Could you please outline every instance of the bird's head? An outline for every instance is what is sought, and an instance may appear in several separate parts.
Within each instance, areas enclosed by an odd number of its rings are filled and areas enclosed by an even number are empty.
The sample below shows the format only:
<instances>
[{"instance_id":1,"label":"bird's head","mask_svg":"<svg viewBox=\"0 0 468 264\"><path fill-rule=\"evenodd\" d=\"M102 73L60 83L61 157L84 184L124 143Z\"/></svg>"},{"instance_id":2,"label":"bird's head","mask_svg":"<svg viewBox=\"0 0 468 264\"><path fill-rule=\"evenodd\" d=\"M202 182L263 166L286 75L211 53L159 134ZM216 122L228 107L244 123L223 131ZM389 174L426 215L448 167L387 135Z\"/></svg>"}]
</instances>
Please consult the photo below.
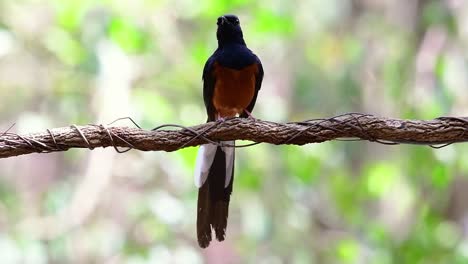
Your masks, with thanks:
<instances>
[{"instance_id":1,"label":"bird's head","mask_svg":"<svg viewBox=\"0 0 468 264\"><path fill-rule=\"evenodd\" d=\"M218 43L221 45L230 43L245 44L241 27L240 26L240 22L238 17L234 15L225 15L221 16L217 19L217 23L218 27L217 32Z\"/></svg>"}]
</instances>

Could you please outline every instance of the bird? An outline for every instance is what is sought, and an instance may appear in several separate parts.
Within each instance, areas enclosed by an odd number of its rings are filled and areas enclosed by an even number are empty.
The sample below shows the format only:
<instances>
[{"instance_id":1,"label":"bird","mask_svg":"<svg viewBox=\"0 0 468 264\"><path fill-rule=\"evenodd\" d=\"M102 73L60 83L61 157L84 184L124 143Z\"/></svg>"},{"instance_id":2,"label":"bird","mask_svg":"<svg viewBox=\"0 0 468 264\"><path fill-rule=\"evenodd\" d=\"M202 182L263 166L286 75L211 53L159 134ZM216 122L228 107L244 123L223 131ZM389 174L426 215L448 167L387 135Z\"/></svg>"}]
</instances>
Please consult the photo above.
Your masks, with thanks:
<instances>
[{"instance_id":1,"label":"bird","mask_svg":"<svg viewBox=\"0 0 468 264\"><path fill-rule=\"evenodd\" d=\"M222 123L225 119L234 117L249 118L256 102L258 93L261 87L264 74L262 63L258 57L248 48L244 39L239 19L236 15L226 14L217 18L217 35L218 47L205 63L202 76L203 84L203 95L207 116L207 122L217 121ZM234 171L234 141L223 141L221 145L211 144L201 145L198 151L195 166L195 184L198 188L197 219L197 235L198 243L201 248L208 247L212 239L212 229L218 241L224 241L226 232L230 197L233 189Z\"/></svg>"}]
</instances>

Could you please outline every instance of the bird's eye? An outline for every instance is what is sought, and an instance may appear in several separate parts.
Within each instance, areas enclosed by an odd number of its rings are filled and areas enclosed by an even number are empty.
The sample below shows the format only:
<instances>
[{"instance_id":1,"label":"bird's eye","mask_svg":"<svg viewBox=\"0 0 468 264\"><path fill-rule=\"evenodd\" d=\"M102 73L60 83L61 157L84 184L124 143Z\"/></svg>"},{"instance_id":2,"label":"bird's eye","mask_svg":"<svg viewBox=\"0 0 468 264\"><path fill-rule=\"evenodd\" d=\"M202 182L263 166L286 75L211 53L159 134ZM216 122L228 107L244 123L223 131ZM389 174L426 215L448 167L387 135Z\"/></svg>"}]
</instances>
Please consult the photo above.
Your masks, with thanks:
<instances>
[{"instance_id":1,"label":"bird's eye","mask_svg":"<svg viewBox=\"0 0 468 264\"><path fill-rule=\"evenodd\" d=\"M235 24L238 25L240 21L238 20L240 19L235 19Z\"/></svg>"}]
</instances>

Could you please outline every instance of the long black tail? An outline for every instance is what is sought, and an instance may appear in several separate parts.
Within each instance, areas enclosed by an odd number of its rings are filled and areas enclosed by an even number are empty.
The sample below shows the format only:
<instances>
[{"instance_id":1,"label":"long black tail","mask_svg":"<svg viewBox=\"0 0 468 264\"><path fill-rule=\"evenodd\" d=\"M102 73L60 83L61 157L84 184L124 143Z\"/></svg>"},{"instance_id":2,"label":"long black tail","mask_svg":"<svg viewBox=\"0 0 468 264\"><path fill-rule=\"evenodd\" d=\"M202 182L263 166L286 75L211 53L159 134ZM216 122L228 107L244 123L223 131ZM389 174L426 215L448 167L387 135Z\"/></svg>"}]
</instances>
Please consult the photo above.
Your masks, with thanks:
<instances>
[{"instance_id":1,"label":"long black tail","mask_svg":"<svg viewBox=\"0 0 468 264\"><path fill-rule=\"evenodd\" d=\"M234 175L234 164L232 170L232 176L229 184L225 189L226 165L226 156L221 147L217 147L216 153L206 181L199 189L198 196L197 225L197 236L200 247L205 248L207 247L212 239L211 237L212 229L214 230L218 241L223 241L225 237L225 233L227 225L229 203L233 185Z\"/></svg>"}]
</instances>

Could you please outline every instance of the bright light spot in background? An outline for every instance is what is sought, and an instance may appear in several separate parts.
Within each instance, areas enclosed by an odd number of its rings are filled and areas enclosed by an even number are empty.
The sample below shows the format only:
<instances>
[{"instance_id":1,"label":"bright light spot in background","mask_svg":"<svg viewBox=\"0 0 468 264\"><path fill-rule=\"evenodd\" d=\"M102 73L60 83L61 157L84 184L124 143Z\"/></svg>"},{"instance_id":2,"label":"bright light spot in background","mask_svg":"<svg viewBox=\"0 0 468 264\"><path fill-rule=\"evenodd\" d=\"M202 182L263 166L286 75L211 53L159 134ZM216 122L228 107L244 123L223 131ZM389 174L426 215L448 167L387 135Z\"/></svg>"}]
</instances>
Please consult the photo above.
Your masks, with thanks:
<instances>
[{"instance_id":1,"label":"bright light spot in background","mask_svg":"<svg viewBox=\"0 0 468 264\"><path fill-rule=\"evenodd\" d=\"M448 165L452 164L456 161L457 155L457 151L456 151L454 146L452 145L439 149L434 149L433 151L436 158L438 160Z\"/></svg>"},{"instance_id":2,"label":"bright light spot in background","mask_svg":"<svg viewBox=\"0 0 468 264\"><path fill-rule=\"evenodd\" d=\"M382 195L380 200L378 220L387 227L385 228L390 231L395 238L404 236L407 233L405 228L412 219L408 217L413 214L415 200L415 196L414 192L403 177L397 177L393 183L389 183L388 189ZM398 196L398 200L394 198Z\"/></svg>"},{"instance_id":3,"label":"bright light spot in background","mask_svg":"<svg viewBox=\"0 0 468 264\"><path fill-rule=\"evenodd\" d=\"M457 250L458 254L459 254L465 258L468 259L468 241L465 240L459 244L457 248Z\"/></svg>"},{"instance_id":4,"label":"bright light spot in background","mask_svg":"<svg viewBox=\"0 0 468 264\"><path fill-rule=\"evenodd\" d=\"M367 181L367 185L368 191L372 194L376 196L380 196L384 194L391 189L391 187L395 185L397 177L399 177L400 173L397 167L389 164L383 163L378 163L380 164L373 165L368 171Z\"/></svg>"},{"instance_id":5,"label":"bright light spot in background","mask_svg":"<svg viewBox=\"0 0 468 264\"><path fill-rule=\"evenodd\" d=\"M4 30L0 30L0 57L1 57L11 52L13 48L13 39L12 35L8 32Z\"/></svg>"},{"instance_id":6,"label":"bright light spot in background","mask_svg":"<svg viewBox=\"0 0 468 264\"><path fill-rule=\"evenodd\" d=\"M164 246L159 245L154 247L150 250L149 257L145 260L138 258L134 258L130 263L134 264L147 263L191 263L196 264L203 263L203 259L193 248L186 246L182 246L178 247L173 251L168 248Z\"/></svg>"},{"instance_id":7,"label":"bright light spot in background","mask_svg":"<svg viewBox=\"0 0 468 264\"><path fill-rule=\"evenodd\" d=\"M307 208L303 205L299 203L296 203L296 205L292 206L288 212L287 213L287 222L290 227L296 230L301 230L299 231L307 232L307 229L309 226L311 216Z\"/></svg>"},{"instance_id":8,"label":"bright light spot in background","mask_svg":"<svg viewBox=\"0 0 468 264\"><path fill-rule=\"evenodd\" d=\"M157 215L161 220L167 224L173 225L179 223L184 217L184 211L183 204L177 199L172 196L168 193L164 191L154 193L149 200L151 209L155 215Z\"/></svg>"},{"instance_id":9,"label":"bright light spot in background","mask_svg":"<svg viewBox=\"0 0 468 264\"><path fill-rule=\"evenodd\" d=\"M47 116L43 116L37 113L33 112L24 112L18 119L16 123L15 129L20 133L27 133L32 131L36 131L40 129L43 129L48 127L52 127L52 122L49 120Z\"/></svg>"},{"instance_id":10,"label":"bright light spot in background","mask_svg":"<svg viewBox=\"0 0 468 264\"><path fill-rule=\"evenodd\" d=\"M248 234L252 237L258 240L264 238L267 233L267 213L264 207L261 202L258 198L258 196L253 196L248 198L248 202L243 203L242 210L242 229L244 230L244 234Z\"/></svg>"},{"instance_id":11,"label":"bright light spot in background","mask_svg":"<svg viewBox=\"0 0 468 264\"><path fill-rule=\"evenodd\" d=\"M345 239L340 242L337 248L338 256L343 262L348 263L356 263L359 255L360 250L360 246L359 245L356 241L349 239Z\"/></svg>"},{"instance_id":12,"label":"bright light spot in background","mask_svg":"<svg viewBox=\"0 0 468 264\"><path fill-rule=\"evenodd\" d=\"M173 255L173 262L171 263L188 263L199 264L203 263L203 260L201 256L195 251L193 247L185 246L179 246L175 251Z\"/></svg>"},{"instance_id":13,"label":"bright light spot in background","mask_svg":"<svg viewBox=\"0 0 468 264\"><path fill-rule=\"evenodd\" d=\"M19 248L18 248L16 244L10 237L2 235L1 237L0 235L0 252L2 252L2 261L5 263L19 263L21 258L21 252Z\"/></svg>"},{"instance_id":14,"label":"bright light spot in background","mask_svg":"<svg viewBox=\"0 0 468 264\"><path fill-rule=\"evenodd\" d=\"M279 121L285 120L287 116L287 106L286 106L284 101L281 97L277 96L269 96L260 99L257 101L263 101L263 104L259 104L260 111L255 111L255 107L254 110L253 115L257 117L256 112L262 112L258 115L262 116L262 118L266 120ZM261 93L262 91L258 92Z\"/></svg>"},{"instance_id":15,"label":"bright light spot in background","mask_svg":"<svg viewBox=\"0 0 468 264\"><path fill-rule=\"evenodd\" d=\"M151 263L153 260L154 262L152 263L170 263L171 259L171 253L167 247L163 246L156 246L151 249L149 259L148 258L149 261L144 263Z\"/></svg>"},{"instance_id":16,"label":"bright light spot in background","mask_svg":"<svg viewBox=\"0 0 468 264\"><path fill-rule=\"evenodd\" d=\"M457 245L457 244L460 239L461 233L459 229L457 228L456 223L448 222L449 221L445 221L440 223L439 223L435 230L435 236L439 243L439 244L448 249L450 249Z\"/></svg>"}]
</instances>

